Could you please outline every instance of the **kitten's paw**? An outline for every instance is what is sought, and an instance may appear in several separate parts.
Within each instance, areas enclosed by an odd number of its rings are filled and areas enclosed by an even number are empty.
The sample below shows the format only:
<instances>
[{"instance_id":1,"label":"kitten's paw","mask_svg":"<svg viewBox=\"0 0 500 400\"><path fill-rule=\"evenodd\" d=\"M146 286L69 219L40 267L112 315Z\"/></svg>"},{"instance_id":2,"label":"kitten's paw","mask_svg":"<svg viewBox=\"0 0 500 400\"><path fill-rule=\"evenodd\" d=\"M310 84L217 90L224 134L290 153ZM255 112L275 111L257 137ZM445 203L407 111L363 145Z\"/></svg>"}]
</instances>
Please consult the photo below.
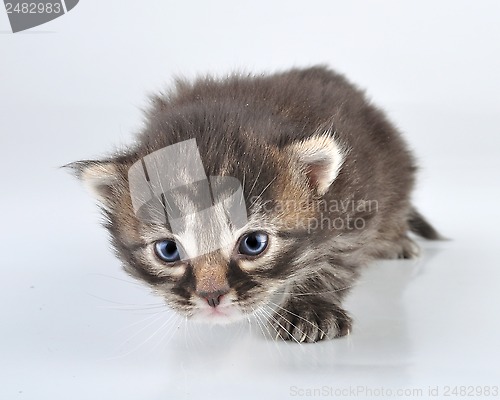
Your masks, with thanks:
<instances>
[{"instance_id":1,"label":"kitten's paw","mask_svg":"<svg viewBox=\"0 0 500 400\"><path fill-rule=\"evenodd\" d=\"M401 246L401 250L398 255L398 258L403 259L414 259L419 257L420 255L420 248L414 241L407 237L403 237L401 240L400 244Z\"/></svg>"},{"instance_id":2,"label":"kitten's paw","mask_svg":"<svg viewBox=\"0 0 500 400\"><path fill-rule=\"evenodd\" d=\"M292 341L299 343L312 343L323 340L341 337L350 333L352 324L351 318L347 315L345 311L332 305L332 309L312 310L314 309L304 309L298 310L293 307L285 307L277 310L269 321L276 333L276 339Z\"/></svg>"}]
</instances>

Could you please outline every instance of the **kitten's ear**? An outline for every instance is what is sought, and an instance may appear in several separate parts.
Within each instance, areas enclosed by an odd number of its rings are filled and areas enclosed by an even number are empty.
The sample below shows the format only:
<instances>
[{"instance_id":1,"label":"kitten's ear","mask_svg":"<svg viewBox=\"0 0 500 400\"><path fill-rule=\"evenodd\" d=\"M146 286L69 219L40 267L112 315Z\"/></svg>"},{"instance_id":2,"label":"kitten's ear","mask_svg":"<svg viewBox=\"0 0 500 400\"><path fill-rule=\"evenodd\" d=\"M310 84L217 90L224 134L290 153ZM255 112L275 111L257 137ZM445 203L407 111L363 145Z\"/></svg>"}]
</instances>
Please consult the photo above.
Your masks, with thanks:
<instances>
[{"instance_id":1,"label":"kitten's ear","mask_svg":"<svg viewBox=\"0 0 500 400\"><path fill-rule=\"evenodd\" d=\"M299 161L299 172L305 173L310 187L319 195L324 195L328 190L340 171L344 158L344 153L340 147L336 142L330 132L325 132L327 133L315 135L307 139L288 145L287 150L291 152L293 157Z\"/></svg>"},{"instance_id":2,"label":"kitten's ear","mask_svg":"<svg viewBox=\"0 0 500 400\"><path fill-rule=\"evenodd\" d=\"M89 190L104 206L109 207L113 193L113 187L119 186L120 180L120 173L117 163L110 161L86 160L71 163L64 166L64 168L70 169L76 177L80 179Z\"/></svg>"}]
</instances>

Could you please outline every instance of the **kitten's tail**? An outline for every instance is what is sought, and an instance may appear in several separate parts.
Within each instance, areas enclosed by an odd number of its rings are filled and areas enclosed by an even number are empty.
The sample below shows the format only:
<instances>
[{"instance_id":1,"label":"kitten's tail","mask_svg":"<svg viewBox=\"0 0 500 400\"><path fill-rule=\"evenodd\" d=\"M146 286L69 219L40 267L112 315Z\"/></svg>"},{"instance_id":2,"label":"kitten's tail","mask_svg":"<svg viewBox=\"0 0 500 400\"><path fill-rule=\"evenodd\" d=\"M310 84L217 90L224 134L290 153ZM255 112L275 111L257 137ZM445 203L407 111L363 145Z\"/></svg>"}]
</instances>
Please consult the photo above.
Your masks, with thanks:
<instances>
[{"instance_id":1,"label":"kitten's tail","mask_svg":"<svg viewBox=\"0 0 500 400\"><path fill-rule=\"evenodd\" d=\"M413 207L410 213L408 221L410 229L412 232L426 239L431 240L445 240L445 238L440 234L437 231L417 210Z\"/></svg>"}]
</instances>

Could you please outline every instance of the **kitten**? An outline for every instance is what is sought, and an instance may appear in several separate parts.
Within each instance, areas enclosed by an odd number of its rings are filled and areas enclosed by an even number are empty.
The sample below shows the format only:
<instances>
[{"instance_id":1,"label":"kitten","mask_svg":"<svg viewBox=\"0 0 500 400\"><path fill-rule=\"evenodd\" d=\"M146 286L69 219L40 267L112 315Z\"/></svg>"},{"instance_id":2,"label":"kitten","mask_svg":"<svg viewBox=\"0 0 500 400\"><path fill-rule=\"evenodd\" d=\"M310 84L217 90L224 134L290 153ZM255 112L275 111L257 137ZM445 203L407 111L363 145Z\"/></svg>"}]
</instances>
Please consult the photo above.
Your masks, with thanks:
<instances>
[{"instance_id":1,"label":"kitten","mask_svg":"<svg viewBox=\"0 0 500 400\"><path fill-rule=\"evenodd\" d=\"M278 337L299 342L311 342L347 335L351 329L351 319L342 306L342 300L357 278L360 267L377 258L412 258L418 256L418 247L408 236L408 230L428 239L438 239L439 235L412 206L410 198L416 169L415 161L400 135L379 109L369 103L361 92L342 76L324 67L314 67L261 76L233 75L221 80L209 77L190 82L180 80L168 94L153 97L145 127L129 149L101 160L76 162L69 165L96 195L101 204L113 245L127 272L149 284L173 309L192 318L219 322L230 321L258 312L266 314ZM220 205L239 190L244 217L237 225L228 220L228 210ZM214 177L234 177L237 183L231 190L222 190L217 201L211 199L209 189ZM157 191L163 183L181 179L189 190ZM172 204L185 213L173 227ZM201 222L201 210L212 205L215 212ZM146 207L150 213L139 210L149 199L156 204ZM201 175L193 178L193 165L199 174L201 164Z\"/></svg>"}]
</instances>

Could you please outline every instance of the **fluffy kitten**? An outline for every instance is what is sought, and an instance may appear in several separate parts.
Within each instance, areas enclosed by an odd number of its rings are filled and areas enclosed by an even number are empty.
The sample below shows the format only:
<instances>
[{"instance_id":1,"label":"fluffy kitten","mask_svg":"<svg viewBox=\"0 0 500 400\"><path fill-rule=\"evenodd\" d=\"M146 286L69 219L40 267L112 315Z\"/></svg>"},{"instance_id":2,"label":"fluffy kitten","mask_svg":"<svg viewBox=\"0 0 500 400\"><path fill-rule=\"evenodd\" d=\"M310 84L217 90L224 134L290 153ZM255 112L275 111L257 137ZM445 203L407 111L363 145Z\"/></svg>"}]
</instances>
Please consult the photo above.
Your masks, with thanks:
<instances>
[{"instance_id":1,"label":"fluffy kitten","mask_svg":"<svg viewBox=\"0 0 500 400\"><path fill-rule=\"evenodd\" d=\"M342 76L321 66L262 76L233 75L221 80L208 77L193 82L179 81L170 92L153 98L144 129L129 150L101 160L76 162L70 165L99 198L117 256L122 260L127 272L149 284L175 310L192 318L218 322L234 320L262 309L281 339L307 343L346 335L351 330L351 319L340 303L355 281L360 267L377 258L412 258L418 254L418 247L407 235L409 230L429 239L438 239L438 234L412 206L410 199L416 169L415 162L403 140L381 111L367 101L362 93ZM203 254L189 251L210 239L213 230L191 223L175 233L169 223L161 223L138 217L129 188L129 174L132 166L154 152L194 138L207 176L236 177L242 185L247 221L242 227L228 227L226 246ZM153 172L164 179L183 176L184 171L164 165ZM188 197L176 196L175 202L189 201Z\"/></svg>"}]
</instances>

